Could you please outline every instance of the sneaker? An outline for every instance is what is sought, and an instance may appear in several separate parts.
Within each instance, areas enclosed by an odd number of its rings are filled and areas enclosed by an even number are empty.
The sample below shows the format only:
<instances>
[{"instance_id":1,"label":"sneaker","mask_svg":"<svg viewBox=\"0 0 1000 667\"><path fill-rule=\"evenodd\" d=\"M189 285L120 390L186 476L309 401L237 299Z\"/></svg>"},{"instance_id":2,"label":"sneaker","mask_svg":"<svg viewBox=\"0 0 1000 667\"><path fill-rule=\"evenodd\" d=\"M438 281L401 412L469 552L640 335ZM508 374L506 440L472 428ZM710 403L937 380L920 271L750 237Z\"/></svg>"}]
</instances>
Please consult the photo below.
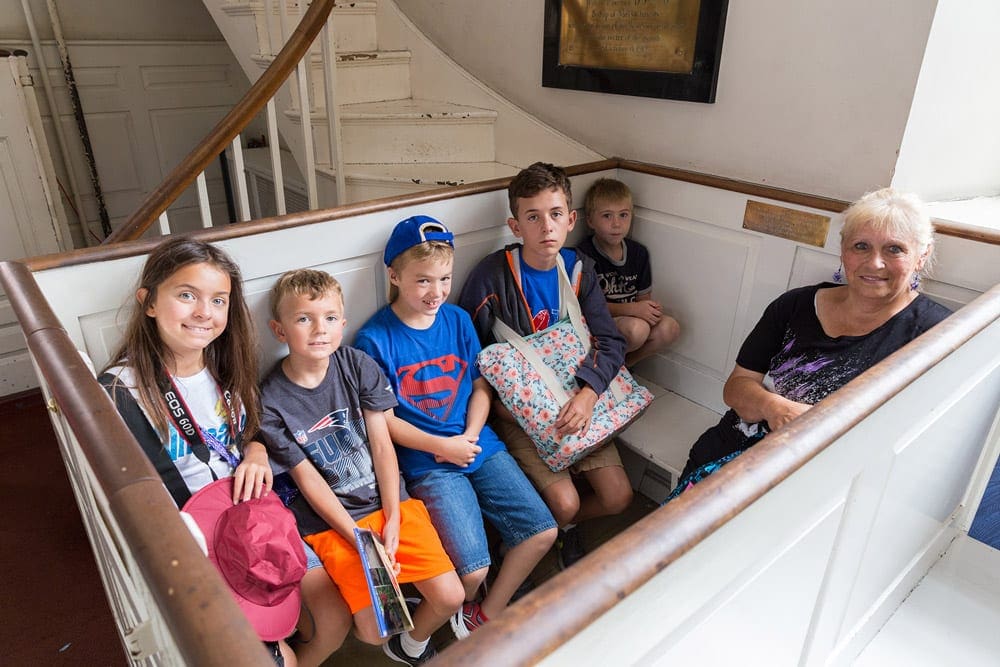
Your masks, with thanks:
<instances>
[{"instance_id":1,"label":"sneaker","mask_svg":"<svg viewBox=\"0 0 1000 667\"><path fill-rule=\"evenodd\" d=\"M558 568L563 571L578 561L586 555L580 540L579 531L578 526L567 530L563 529L559 529L558 537L556 542L557 558Z\"/></svg>"},{"instance_id":2,"label":"sneaker","mask_svg":"<svg viewBox=\"0 0 1000 667\"><path fill-rule=\"evenodd\" d=\"M436 656L436 651L432 642L429 642L420 656L416 657L411 657L403 651L401 643L401 635L397 634L390 637L388 641L382 645L384 653L391 659L397 662L412 666L421 665Z\"/></svg>"},{"instance_id":3,"label":"sneaker","mask_svg":"<svg viewBox=\"0 0 1000 667\"><path fill-rule=\"evenodd\" d=\"M479 602L466 602L458 612L450 618L451 627L457 639L461 640L467 638L471 633L489 620L483 615Z\"/></svg>"}]
</instances>

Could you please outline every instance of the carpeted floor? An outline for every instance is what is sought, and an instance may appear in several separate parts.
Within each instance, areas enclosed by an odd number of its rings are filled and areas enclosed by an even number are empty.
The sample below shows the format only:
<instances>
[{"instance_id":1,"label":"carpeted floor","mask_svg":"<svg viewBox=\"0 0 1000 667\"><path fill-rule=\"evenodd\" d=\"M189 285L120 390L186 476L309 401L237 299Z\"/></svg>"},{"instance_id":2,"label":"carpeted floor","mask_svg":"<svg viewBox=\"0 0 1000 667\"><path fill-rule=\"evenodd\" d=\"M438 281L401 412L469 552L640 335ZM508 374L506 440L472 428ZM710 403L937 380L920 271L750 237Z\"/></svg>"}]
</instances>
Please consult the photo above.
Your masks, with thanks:
<instances>
[{"instance_id":1,"label":"carpeted floor","mask_svg":"<svg viewBox=\"0 0 1000 667\"><path fill-rule=\"evenodd\" d=\"M67 476L41 395L37 392L0 401L0 506L5 511L0 527L0 571L3 575L0 611L0 665L121 665L127 663Z\"/></svg>"}]
</instances>

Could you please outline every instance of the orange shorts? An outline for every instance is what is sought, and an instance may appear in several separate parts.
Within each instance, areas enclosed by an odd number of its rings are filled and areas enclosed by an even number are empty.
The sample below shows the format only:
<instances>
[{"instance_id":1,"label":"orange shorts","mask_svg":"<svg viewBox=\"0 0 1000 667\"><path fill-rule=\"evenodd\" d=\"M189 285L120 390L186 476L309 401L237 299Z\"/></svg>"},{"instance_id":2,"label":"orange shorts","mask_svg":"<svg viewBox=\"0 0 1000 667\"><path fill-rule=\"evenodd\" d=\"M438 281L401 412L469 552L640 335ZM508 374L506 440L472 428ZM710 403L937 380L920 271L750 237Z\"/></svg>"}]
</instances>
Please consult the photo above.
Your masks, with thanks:
<instances>
[{"instance_id":1,"label":"orange shorts","mask_svg":"<svg viewBox=\"0 0 1000 667\"><path fill-rule=\"evenodd\" d=\"M446 554L423 503L411 498L400 503L400 535L396 558L401 567L397 579L400 584L426 580L454 570L454 566ZM349 543L333 529L304 537L323 562L324 567L340 590L353 615L372 604L360 556L353 540ZM385 524L383 511L378 510L357 521L358 526L380 534Z\"/></svg>"}]
</instances>

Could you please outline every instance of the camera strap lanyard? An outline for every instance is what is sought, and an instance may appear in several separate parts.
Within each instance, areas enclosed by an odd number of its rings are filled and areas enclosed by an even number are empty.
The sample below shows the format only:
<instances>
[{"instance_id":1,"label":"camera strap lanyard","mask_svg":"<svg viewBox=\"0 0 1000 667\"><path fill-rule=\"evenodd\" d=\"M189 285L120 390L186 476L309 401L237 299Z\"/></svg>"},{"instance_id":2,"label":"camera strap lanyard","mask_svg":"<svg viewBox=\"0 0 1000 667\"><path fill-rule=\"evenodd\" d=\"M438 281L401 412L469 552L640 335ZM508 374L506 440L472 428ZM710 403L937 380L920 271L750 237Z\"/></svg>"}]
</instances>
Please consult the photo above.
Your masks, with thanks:
<instances>
[{"instance_id":1,"label":"camera strap lanyard","mask_svg":"<svg viewBox=\"0 0 1000 667\"><path fill-rule=\"evenodd\" d=\"M229 448L211 433L198 426L168 371L161 366L157 381L159 389L166 404L169 417L177 430L188 443L196 457L205 464L209 463L210 456L209 447L213 450L234 469L240 464L240 457L237 452L241 435L236 426L238 422L229 392L223 392L216 381L216 385L227 406L229 424L233 442L233 449ZM213 479L217 477L213 470Z\"/></svg>"}]
</instances>

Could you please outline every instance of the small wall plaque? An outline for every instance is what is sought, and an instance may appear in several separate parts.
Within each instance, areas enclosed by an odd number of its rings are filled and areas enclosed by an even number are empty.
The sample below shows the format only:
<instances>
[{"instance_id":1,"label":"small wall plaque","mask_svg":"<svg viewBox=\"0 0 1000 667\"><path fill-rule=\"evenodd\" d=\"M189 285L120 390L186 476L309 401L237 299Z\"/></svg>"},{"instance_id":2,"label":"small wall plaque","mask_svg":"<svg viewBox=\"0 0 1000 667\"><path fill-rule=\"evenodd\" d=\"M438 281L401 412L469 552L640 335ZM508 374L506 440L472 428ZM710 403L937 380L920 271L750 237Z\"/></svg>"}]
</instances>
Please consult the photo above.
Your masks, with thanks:
<instances>
[{"instance_id":1,"label":"small wall plaque","mask_svg":"<svg viewBox=\"0 0 1000 667\"><path fill-rule=\"evenodd\" d=\"M826 216L756 201L748 200L745 209L743 228L819 247L824 247L829 230L830 218Z\"/></svg>"}]
</instances>

